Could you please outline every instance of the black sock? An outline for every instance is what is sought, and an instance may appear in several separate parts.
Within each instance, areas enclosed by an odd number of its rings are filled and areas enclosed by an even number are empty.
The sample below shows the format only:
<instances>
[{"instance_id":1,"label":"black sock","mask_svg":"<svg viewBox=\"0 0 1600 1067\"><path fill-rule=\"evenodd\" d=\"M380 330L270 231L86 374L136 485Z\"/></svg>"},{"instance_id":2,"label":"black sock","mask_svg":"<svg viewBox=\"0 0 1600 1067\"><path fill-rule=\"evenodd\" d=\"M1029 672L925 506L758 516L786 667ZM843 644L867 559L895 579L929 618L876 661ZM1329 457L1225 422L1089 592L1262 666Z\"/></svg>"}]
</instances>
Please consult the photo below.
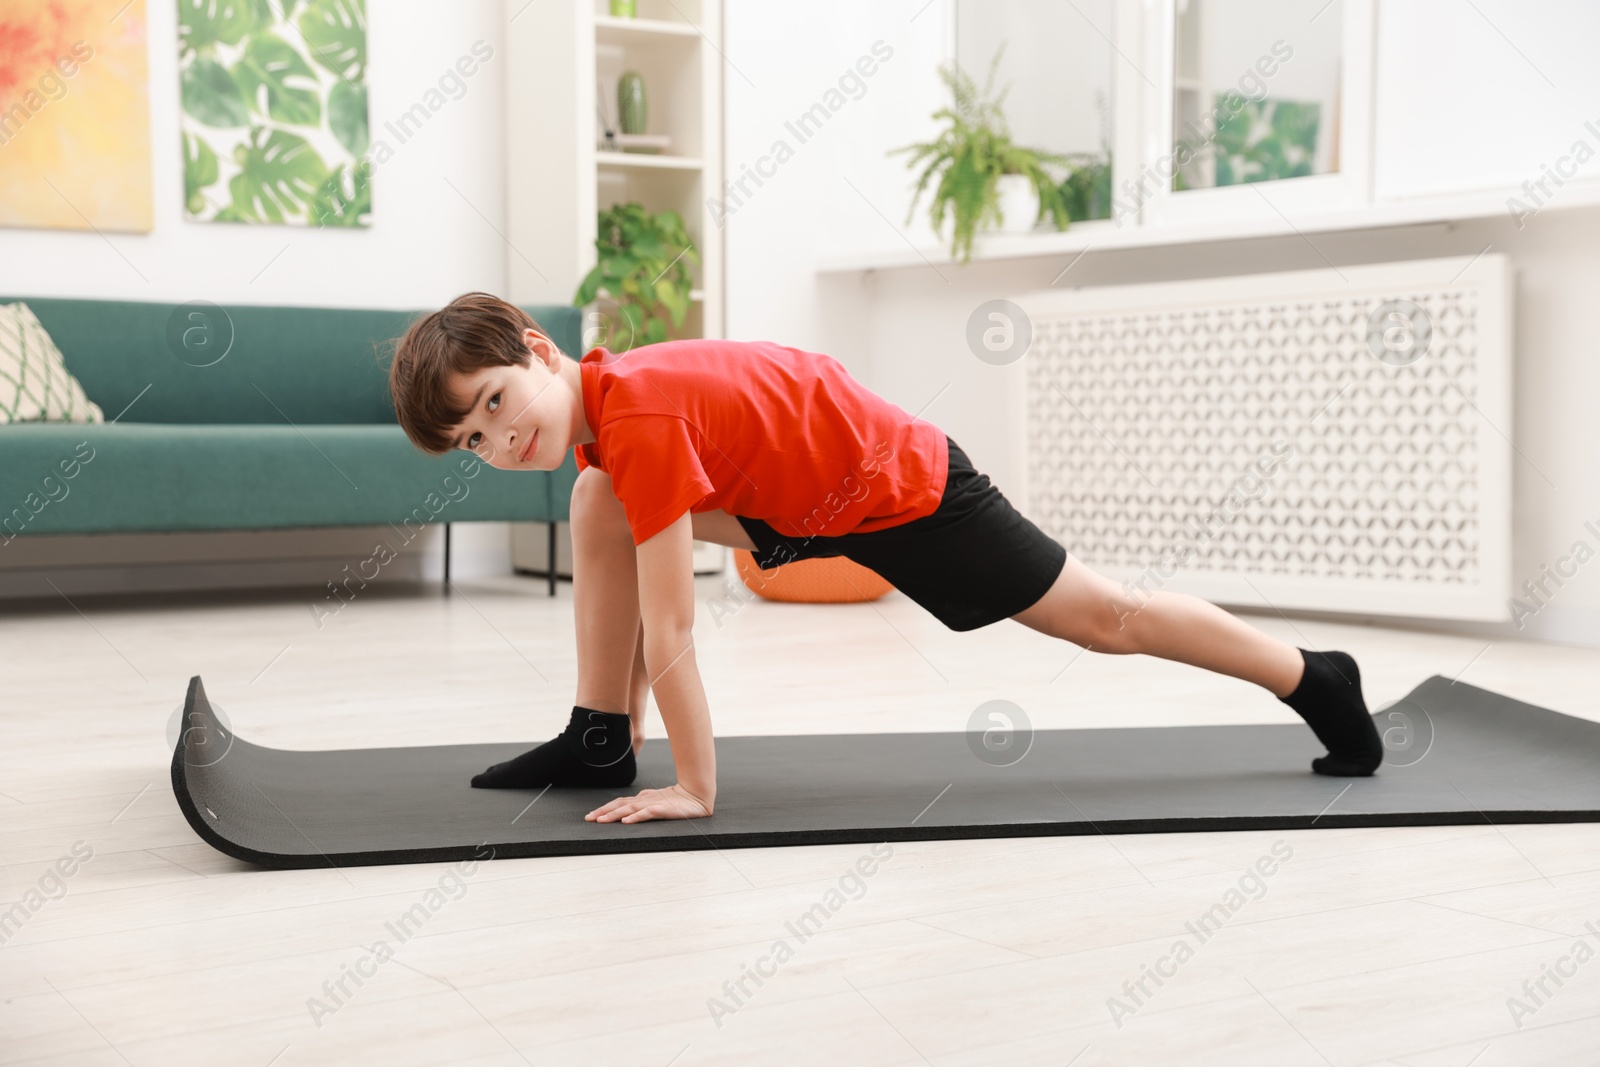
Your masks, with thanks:
<instances>
[{"instance_id":1,"label":"black sock","mask_svg":"<svg viewBox=\"0 0 1600 1067\"><path fill-rule=\"evenodd\" d=\"M632 746L629 716L574 706L569 723L561 735L506 762L493 765L471 779L474 788L540 788L546 786L622 787L632 784L637 772Z\"/></svg>"},{"instance_id":2,"label":"black sock","mask_svg":"<svg viewBox=\"0 0 1600 1067\"><path fill-rule=\"evenodd\" d=\"M1310 726L1317 737L1329 750L1329 755L1312 760L1312 768L1316 773L1335 776L1369 776L1379 766L1383 756L1382 741L1365 704L1361 689L1359 671L1353 658L1341 651L1315 652L1300 648L1305 667L1303 677L1294 692L1279 699L1295 710Z\"/></svg>"}]
</instances>

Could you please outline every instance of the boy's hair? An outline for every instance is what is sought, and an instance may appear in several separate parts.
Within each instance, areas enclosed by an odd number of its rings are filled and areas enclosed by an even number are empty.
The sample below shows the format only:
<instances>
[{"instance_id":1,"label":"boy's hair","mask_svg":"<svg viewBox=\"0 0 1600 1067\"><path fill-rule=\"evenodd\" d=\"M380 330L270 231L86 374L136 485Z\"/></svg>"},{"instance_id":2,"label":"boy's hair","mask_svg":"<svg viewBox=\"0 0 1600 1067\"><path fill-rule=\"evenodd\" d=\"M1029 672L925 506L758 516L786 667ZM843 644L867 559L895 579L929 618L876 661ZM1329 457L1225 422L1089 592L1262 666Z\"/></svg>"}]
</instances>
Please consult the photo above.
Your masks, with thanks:
<instances>
[{"instance_id":1,"label":"boy's hair","mask_svg":"<svg viewBox=\"0 0 1600 1067\"><path fill-rule=\"evenodd\" d=\"M397 343L388 379L398 423L415 446L432 455L448 454L456 428L469 412L470 397L457 401L446 391L447 380L454 374L468 376L483 368L498 366L530 366L531 358L521 334L530 327L549 340L542 328L521 308L485 292L470 292L457 297L444 307L413 322Z\"/></svg>"}]
</instances>

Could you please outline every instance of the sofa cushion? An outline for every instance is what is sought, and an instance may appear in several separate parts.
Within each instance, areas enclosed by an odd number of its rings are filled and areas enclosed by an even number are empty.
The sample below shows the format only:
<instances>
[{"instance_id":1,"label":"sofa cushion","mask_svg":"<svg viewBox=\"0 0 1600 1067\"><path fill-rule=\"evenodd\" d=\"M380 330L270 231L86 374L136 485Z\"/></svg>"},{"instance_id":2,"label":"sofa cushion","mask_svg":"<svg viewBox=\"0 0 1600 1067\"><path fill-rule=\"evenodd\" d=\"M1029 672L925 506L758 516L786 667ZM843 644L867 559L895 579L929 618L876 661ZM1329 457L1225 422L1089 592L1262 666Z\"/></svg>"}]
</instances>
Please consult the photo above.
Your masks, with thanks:
<instances>
[{"instance_id":1,"label":"sofa cushion","mask_svg":"<svg viewBox=\"0 0 1600 1067\"><path fill-rule=\"evenodd\" d=\"M548 473L496 470L461 449L443 457L428 457L414 448L397 425L146 425L120 422L99 424L29 423L4 428L5 463L0 463L0 545L21 534L242 529L390 524L404 541L433 521L548 521L567 518L567 500L556 509Z\"/></svg>"},{"instance_id":2,"label":"sofa cushion","mask_svg":"<svg viewBox=\"0 0 1600 1067\"><path fill-rule=\"evenodd\" d=\"M84 423L103 422L104 418L100 408L88 399L82 386L67 370L61 354L27 303L0 304L0 423L36 422L40 421Z\"/></svg>"}]
</instances>

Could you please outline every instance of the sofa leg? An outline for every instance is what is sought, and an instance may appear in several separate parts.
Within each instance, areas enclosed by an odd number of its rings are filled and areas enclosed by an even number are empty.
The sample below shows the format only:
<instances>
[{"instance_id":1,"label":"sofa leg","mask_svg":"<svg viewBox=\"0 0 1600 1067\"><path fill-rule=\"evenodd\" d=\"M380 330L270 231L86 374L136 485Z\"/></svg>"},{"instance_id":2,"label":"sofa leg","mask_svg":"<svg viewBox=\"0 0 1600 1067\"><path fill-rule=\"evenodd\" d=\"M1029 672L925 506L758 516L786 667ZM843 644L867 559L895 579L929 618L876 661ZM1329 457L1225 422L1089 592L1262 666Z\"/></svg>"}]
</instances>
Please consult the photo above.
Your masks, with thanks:
<instances>
[{"instance_id":1,"label":"sofa leg","mask_svg":"<svg viewBox=\"0 0 1600 1067\"><path fill-rule=\"evenodd\" d=\"M449 594L451 563L451 524L447 521L444 525L444 541L443 570L444 590L447 596Z\"/></svg>"},{"instance_id":2,"label":"sofa leg","mask_svg":"<svg viewBox=\"0 0 1600 1067\"><path fill-rule=\"evenodd\" d=\"M557 524L553 521L548 524L548 543L547 562L548 584L549 596L556 597L556 581Z\"/></svg>"}]
</instances>

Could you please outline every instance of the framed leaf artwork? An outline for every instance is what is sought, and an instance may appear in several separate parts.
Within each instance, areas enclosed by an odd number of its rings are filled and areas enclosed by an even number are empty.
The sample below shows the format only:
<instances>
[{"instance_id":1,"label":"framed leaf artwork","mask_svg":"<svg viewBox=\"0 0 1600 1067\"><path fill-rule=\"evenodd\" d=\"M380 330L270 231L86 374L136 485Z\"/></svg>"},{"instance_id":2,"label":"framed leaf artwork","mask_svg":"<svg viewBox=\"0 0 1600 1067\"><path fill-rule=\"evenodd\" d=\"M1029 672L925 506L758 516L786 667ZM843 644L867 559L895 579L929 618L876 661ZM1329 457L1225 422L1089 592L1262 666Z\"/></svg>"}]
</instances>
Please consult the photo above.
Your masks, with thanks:
<instances>
[{"instance_id":1,"label":"framed leaf artwork","mask_svg":"<svg viewBox=\"0 0 1600 1067\"><path fill-rule=\"evenodd\" d=\"M367 44L365 0L177 0L185 217L197 221L365 228L371 220L371 168L365 159L370 144L366 72Z\"/></svg>"},{"instance_id":2,"label":"framed leaf artwork","mask_svg":"<svg viewBox=\"0 0 1600 1067\"><path fill-rule=\"evenodd\" d=\"M145 0L0 0L0 226L147 234L153 228L153 212Z\"/></svg>"}]
</instances>

